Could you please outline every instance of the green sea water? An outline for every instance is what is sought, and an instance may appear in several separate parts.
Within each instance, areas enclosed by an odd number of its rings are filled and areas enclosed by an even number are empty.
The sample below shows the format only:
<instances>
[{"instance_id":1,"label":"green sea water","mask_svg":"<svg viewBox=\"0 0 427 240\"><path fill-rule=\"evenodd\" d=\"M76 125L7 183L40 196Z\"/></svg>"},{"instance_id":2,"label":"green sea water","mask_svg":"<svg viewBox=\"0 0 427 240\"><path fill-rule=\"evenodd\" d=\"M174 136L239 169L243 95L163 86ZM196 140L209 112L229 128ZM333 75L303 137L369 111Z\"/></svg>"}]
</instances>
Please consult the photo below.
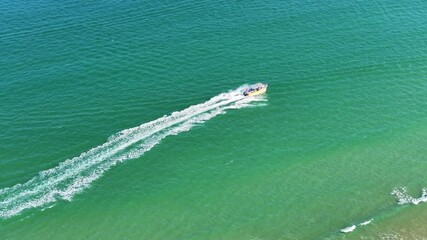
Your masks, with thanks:
<instances>
[{"instance_id":1,"label":"green sea water","mask_svg":"<svg viewBox=\"0 0 427 240\"><path fill-rule=\"evenodd\" d=\"M0 239L272 239L427 239L427 196L421 197L427 182L427 6L426 1L185 1L2 1L0 5ZM238 94L244 85L264 81L270 84L267 94L258 98L245 98ZM339 230L356 225L354 232L343 234ZM372 219L368 225L359 224Z\"/></svg>"}]
</instances>

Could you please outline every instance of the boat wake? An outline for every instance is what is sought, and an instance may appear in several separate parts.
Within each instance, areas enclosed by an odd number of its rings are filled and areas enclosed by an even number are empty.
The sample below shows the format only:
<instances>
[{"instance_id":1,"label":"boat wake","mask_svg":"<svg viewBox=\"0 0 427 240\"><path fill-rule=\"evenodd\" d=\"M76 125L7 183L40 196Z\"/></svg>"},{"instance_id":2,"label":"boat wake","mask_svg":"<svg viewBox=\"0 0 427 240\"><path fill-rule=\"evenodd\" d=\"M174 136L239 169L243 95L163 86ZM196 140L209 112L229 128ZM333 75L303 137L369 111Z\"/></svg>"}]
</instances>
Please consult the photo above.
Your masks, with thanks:
<instances>
[{"instance_id":1,"label":"boat wake","mask_svg":"<svg viewBox=\"0 0 427 240\"><path fill-rule=\"evenodd\" d=\"M121 131L113 135L103 144L80 154L79 156L66 160L53 168L39 172L35 177L22 184L18 184L9 188L0 189L0 218L6 219L15 216L28 209L50 205L61 199L71 201L74 196L89 187L91 183L102 176L104 172L119 163L131 159L138 158L151 149L167 136L174 135L190 130L194 126L204 122L218 115L223 114L229 109L236 109L253 106L255 102L266 101L263 97L253 98L243 97L242 92L247 86L243 86L235 90L220 94L203 103L191 106L185 109L143 124L139 126Z\"/></svg>"}]
</instances>

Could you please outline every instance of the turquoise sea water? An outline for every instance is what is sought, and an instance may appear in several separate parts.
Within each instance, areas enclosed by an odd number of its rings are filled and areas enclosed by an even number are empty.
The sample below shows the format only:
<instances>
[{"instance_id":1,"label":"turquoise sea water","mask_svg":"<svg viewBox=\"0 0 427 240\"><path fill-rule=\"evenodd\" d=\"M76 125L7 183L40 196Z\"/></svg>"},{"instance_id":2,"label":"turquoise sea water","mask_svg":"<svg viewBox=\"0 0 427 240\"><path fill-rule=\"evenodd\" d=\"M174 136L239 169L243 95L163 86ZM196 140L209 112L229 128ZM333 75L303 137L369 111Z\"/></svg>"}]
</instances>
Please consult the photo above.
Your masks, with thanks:
<instances>
[{"instance_id":1,"label":"turquoise sea water","mask_svg":"<svg viewBox=\"0 0 427 240\"><path fill-rule=\"evenodd\" d=\"M345 239L426 239L427 203L415 205L427 183L427 2L422 1L271 1L98 1L3 1L0 5L0 239ZM238 93L243 85L258 82L269 82L268 94L260 98L242 98ZM343 235L339 230L357 224L353 232ZM358 225L371 219L371 223L364 226Z\"/></svg>"}]
</instances>

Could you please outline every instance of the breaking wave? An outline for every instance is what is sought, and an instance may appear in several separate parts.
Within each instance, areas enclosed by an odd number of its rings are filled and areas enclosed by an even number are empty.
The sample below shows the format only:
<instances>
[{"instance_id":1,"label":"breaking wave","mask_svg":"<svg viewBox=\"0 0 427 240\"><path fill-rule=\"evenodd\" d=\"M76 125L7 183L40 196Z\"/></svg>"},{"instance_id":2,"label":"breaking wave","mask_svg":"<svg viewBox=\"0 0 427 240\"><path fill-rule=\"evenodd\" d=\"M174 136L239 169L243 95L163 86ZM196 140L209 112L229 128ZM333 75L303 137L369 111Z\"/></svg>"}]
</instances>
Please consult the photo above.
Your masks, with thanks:
<instances>
[{"instance_id":1,"label":"breaking wave","mask_svg":"<svg viewBox=\"0 0 427 240\"><path fill-rule=\"evenodd\" d=\"M22 184L18 184L9 188L0 189L0 218L9 218L18 214L27 209L51 205L60 199L70 201L74 196L90 186L92 182L101 177L104 172L121 162L139 157L156 145L167 136L174 135L190 130L194 126L204 122L220 114L224 114L227 109L237 109L250 106L254 106L253 102L266 101L265 97L249 98L241 95L245 85L235 90L220 94L203 103L191 106L185 109L143 124L133 128L126 129L112 136L103 144L80 154L79 156L66 160L53 168L39 172L35 177Z\"/></svg>"},{"instance_id":2,"label":"breaking wave","mask_svg":"<svg viewBox=\"0 0 427 240\"><path fill-rule=\"evenodd\" d=\"M420 197L418 198L413 197L408 194L407 192L407 188L405 187L399 187L401 188L396 188L390 193L395 196L397 201L399 205L411 204L416 205L423 202L427 202L427 188L422 189L422 192Z\"/></svg>"}]
</instances>

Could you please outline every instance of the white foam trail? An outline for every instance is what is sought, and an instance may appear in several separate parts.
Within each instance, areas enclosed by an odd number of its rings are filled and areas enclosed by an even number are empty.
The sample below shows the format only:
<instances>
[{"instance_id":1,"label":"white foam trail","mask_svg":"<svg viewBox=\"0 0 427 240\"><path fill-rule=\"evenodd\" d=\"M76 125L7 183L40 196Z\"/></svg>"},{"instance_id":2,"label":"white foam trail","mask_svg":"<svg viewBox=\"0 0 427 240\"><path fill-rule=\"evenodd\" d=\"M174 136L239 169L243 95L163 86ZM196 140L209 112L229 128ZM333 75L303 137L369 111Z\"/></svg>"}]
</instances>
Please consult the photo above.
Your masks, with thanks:
<instances>
[{"instance_id":1,"label":"white foam trail","mask_svg":"<svg viewBox=\"0 0 427 240\"><path fill-rule=\"evenodd\" d=\"M373 220L373 218L370 219L359 224L360 226L364 226L370 224Z\"/></svg>"},{"instance_id":2,"label":"white foam trail","mask_svg":"<svg viewBox=\"0 0 427 240\"><path fill-rule=\"evenodd\" d=\"M397 201L399 205L410 204L418 205L420 203L425 202L423 203L427 202L427 188L422 189L422 192L421 197L417 198L415 198L411 196L407 193L407 188L405 187L398 187L400 188L396 188L390 193L395 196Z\"/></svg>"},{"instance_id":3,"label":"white foam trail","mask_svg":"<svg viewBox=\"0 0 427 240\"><path fill-rule=\"evenodd\" d=\"M103 173L118 163L139 157L156 145L165 137L190 130L195 125L204 122L220 114L224 114L226 109L236 109L251 106L251 102L265 101L264 98L243 97L241 93L245 85L233 91L220 94L203 103L195 105L133 128L126 129L112 136L103 144L81 154L77 157L66 160L55 167L41 172L28 182L0 190L0 218L8 218L19 214L26 209L38 207L53 203L61 199L71 201L74 195L89 187L92 182L101 177Z\"/></svg>"},{"instance_id":4,"label":"white foam trail","mask_svg":"<svg viewBox=\"0 0 427 240\"><path fill-rule=\"evenodd\" d=\"M365 226L369 224L373 221L373 218L372 218L368 220L356 225L357 224L354 224L351 226L344 228L339 231L342 233L349 233L354 231L357 227L358 226L363 227L361 226Z\"/></svg>"},{"instance_id":5,"label":"white foam trail","mask_svg":"<svg viewBox=\"0 0 427 240\"><path fill-rule=\"evenodd\" d=\"M348 233L354 231L356 229L356 225L352 225L352 226L344 228L340 230L342 233Z\"/></svg>"}]
</instances>

